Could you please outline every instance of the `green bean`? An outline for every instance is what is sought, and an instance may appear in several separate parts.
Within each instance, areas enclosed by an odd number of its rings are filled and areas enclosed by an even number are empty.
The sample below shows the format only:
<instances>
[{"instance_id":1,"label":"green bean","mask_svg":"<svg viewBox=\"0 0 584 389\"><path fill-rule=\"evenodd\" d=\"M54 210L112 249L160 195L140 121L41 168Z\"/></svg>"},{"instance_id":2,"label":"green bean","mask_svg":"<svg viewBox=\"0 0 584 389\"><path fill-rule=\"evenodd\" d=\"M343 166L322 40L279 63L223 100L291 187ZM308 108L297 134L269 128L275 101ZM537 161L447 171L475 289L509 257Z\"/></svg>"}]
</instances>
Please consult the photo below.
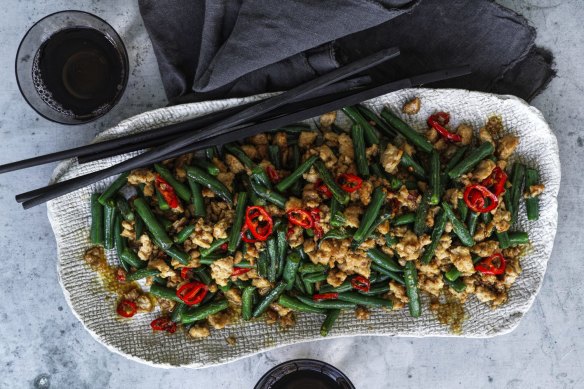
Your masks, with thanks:
<instances>
[{"instance_id":1,"label":"green bean","mask_svg":"<svg viewBox=\"0 0 584 389\"><path fill-rule=\"evenodd\" d=\"M209 271L207 267L200 267L192 269L192 271L197 278L206 285L207 285L211 284L213 280L212 279L209 273Z\"/></svg>"},{"instance_id":2,"label":"green bean","mask_svg":"<svg viewBox=\"0 0 584 389\"><path fill-rule=\"evenodd\" d=\"M252 190L260 197L272 203L280 208L284 209L287 201L286 197L280 193L272 190L267 187L260 184L252 180L250 180Z\"/></svg>"},{"instance_id":3,"label":"green bean","mask_svg":"<svg viewBox=\"0 0 584 389\"><path fill-rule=\"evenodd\" d=\"M342 189L334 180L326 167L321 159L319 159L314 162L314 164L323 182L329 189L336 200L341 204L345 205L349 202L350 198L349 194Z\"/></svg>"},{"instance_id":4,"label":"green bean","mask_svg":"<svg viewBox=\"0 0 584 389\"><path fill-rule=\"evenodd\" d=\"M431 195L428 202L432 205L437 205L440 201L442 189L441 181L440 164L440 160L439 155L434 149L431 154L430 165L430 179Z\"/></svg>"},{"instance_id":5,"label":"green bean","mask_svg":"<svg viewBox=\"0 0 584 389\"><path fill-rule=\"evenodd\" d=\"M351 245L353 249L357 248L366 238L366 235L370 228L374 223L385 201L386 196L381 186L377 186L374 190L369 204L360 222L359 227L355 233Z\"/></svg>"},{"instance_id":6,"label":"green bean","mask_svg":"<svg viewBox=\"0 0 584 389\"><path fill-rule=\"evenodd\" d=\"M378 216L374 222L369 228L366 234L365 235L365 239L363 240L367 240L375 231L379 226L392 217L392 213L390 212L384 212L382 211Z\"/></svg>"},{"instance_id":7,"label":"green bean","mask_svg":"<svg viewBox=\"0 0 584 389\"><path fill-rule=\"evenodd\" d=\"M519 208L519 202L521 197L523 193L522 191L525 174L525 166L518 162L514 162L511 175L511 186L510 193L512 205L511 211L512 215L511 222L513 225L517 219Z\"/></svg>"},{"instance_id":8,"label":"green bean","mask_svg":"<svg viewBox=\"0 0 584 389\"><path fill-rule=\"evenodd\" d=\"M339 315L341 311L340 309L330 309L327 313L325 320L324 320L320 330L320 334L324 337L327 336Z\"/></svg>"},{"instance_id":9,"label":"green bean","mask_svg":"<svg viewBox=\"0 0 584 389\"><path fill-rule=\"evenodd\" d=\"M421 315L421 308L419 296L419 292L417 284L418 280L417 272L414 261L407 261L406 264L404 274L404 278L406 282L406 292L408 296L409 302L408 301L409 311L411 316L416 318Z\"/></svg>"},{"instance_id":10,"label":"green bean","mask_svg":"<svg viewBox=\"0 0 584 389\"><path fill-rule=\"evenodd\" d=\"M460 218L462 219L460 220L466 220L467 218L468 213L469 209L466 203L463 199L458 199L457 206Z\"/></svg>"},{"instance_id":11,"label":"green bean","mask_svg":"<svg viewBox=\"0 0 584 389\"><path fill-rule=\"evenodd\" d=\"M461 272L455 267L457 266L451 266L451 268L444 274L446 279L447 279L450 281L455 281L461 276Z\"/></svg>"},{"instance_id":12,"label":"green bean","mask_svg":"<svg viewBox=\"0 0 584 389\"><path fill-rule=\"evenodd\" d=\"M160 274L160 271L157 269L148 268L145 268L137 270L135 272L127 274L125 279L127 280L125 281L134 281L148 277L155 276Z\"/></svg>"},{"instance_id":13,"label":"green bean","mask_svg":"<svg viewBox=\"0 0 584 389\"><path fill-rule=\"evenodd\" d=\"M230 306L226 300L222 301L209 303L205 305L194 308L183 312L180 319L183 324L187 324L202 320L206 318L211 315L215 314L224 310Z\"/></svg>"},{"instance_id":14,"label":"green bean","mask_svg":"<svg viewBox=\"0 0 584 389\"><path fill-rule=\"evenodd\" d=\"M266 244L266 250L268 254L270 260L268 268L268 273L267 277L268 281L272 282L276 281L278 261L277 250L277 246L276 237L272 235L267 239Z\"/></svg>"},{"instance_id":15,"label":"green bean","mask_svg":"<svg viewBox=\"0 0 584 389\"><path fill-rule=\"evenodd\" d=\"M163 196L157 188L155 189L155 193L159 209L163 211L167 211L170 210L170 207L166 200L165 200Z\"/></svg>"},{"instance_id":16,"label":"green bean","mask_svg":"<svg viewBox=\"0 0 584 389\"><path fill-rule=\"evenodd\" d=\"M165 181L173 188L176 193L182 200L186 201L190 201L191 197L191 192L189 188L177 180L171 172L165 167L159 164L154 164L154 168Z\"/></svg>"},{"instance_id":17,"label":"green bean","mask_svg":"<svg viewBox=\"0 0 584 389\"><path fill-rule=\"evenodd\" d=\"M177 303L174 308L171 315L170 320L175 323L179 323L180 321L181 315L185 312L188 307L186 304L182 303Z\"/></svg>"},{"instance_id":18,"label":"green bean","mask_svg":"<svg viewBox=\"0 0 584 389\"><path fill-rule=\"evenodd\" d=\"M194 161L195 165L207 171L207 172L213 176L217 176L220 172L220 170L213 162L209 160L204 160L198 159Z\"/></svg>"},{"instance_id":19,"label":"green bean","mask_svg":"<svg viewBox=\"0 0 584 389\"><path fill-rule=\"evenodd\" d=\"M234 156L248 169L252 172L252 180L257 182L268 188L272 188L271 182L265 171L262 167L255 164L240 147L234 144L223 145L228 152Z\"/></svg>"},{"instance_id":20,"label":"green bean","mask_svg":"<svg viewBox=\"0 0 584 389\"><path fill-rule=\"evenodd\" d=\"M216 147L210 147L206 149L205 150L205 155L208 160L211 161L215 158L216 154Z\"/></svg>"},{"instance_id":21,"label":"green bean","mask_svg":"<svg viewBox=\"0 0 584 389\"><path fill-rule=\"evenodd\" d=\"M212 191L231 206L233 205L232 195L227 187L215 177L214 177L203 170L195 166L186 166L187 176L194 180L196 182L206 187Z\"/></svg>"},{"instance_id":22,"label":"green bean","mask_svg":"<svg viewBox=\"0 0 584 389\"><path fill-rule=\"evenodd\" d=\"M366 156L366 152L365 141L363 131L363 127L359 125L353 125L351 129L351 136L353 141L354 153L354 158L357 168L357 172L361 177L366 178L370 176L368 161Z\"/></svg>"},{"instance_id":23,"label":"green bean","mask_svg":"<svg viewBox=\"0 0 584 389\"><path fill-rule=\"evenodd\" d=\"M333 228L323 235L323 236L317 244L317 248L318 246L319 248L323 241L327 240L328 239L332 239L337 240L346 239L352 236L353 236L353 234L343 229L335 228Z\"/></svg>"},{"instance_id":24,"label":"green bean","mask_svg":"<svg viewBox=\"0 0 584 389\"><path fill-rule=\"evenodd\" d=\"M283 272L282 278L286 285L286 290L290 290L293 288L295 279L298 269L300 265L301 258L298 252L294 251L289 254L286 260Z\"/></svg>"},{"instance_id":25,"label":"green bean","mask_svg":"<svg viewBox=\"0 0 584 389\"><path fill-rule=\"evenodd\" d=\"M458 177L474 168L476 165L488 156L494 152L494 146L489 142L483 142L477 149L470 153L463 159L459 162L452 168L448 172L448 176L452 179L457 179Z\"/></svg>"},{"instance_id":26,"label":"green bean","mask_svg":"<svg viewBox=\"0 0 584 389\"><path fill-rule=\"evenodd\" d=\"M266 250L264 250L259 253L259 256L257 262L257 271L260 276L267 279L268 275L269 257Z\"/></svg>"},{"instance_id":27,"label":"green bean","mask_svg":"<svg viewBox=\"0 0 584 389\"><path fill-rule=\"evenodd\" d=\"M91 221L90 240L92 244L96 244L100 245L104 243L104 211L103 206L98 200L101 194L97 193L93 193L91 197Z\"/></svg>"},{"instance_id":28,"label":"green bean","mask_svg":"<svg viewBox=\"0 0 584 389\"><path fill-rule=\"evenodd\" d=\"M418 188L418 183L416 179L409 179L403 183L407 190L417 190Z\"/></svg>"},{"instance_id":29,"label":"green bean","mask_svg":"<svg viewBox=\"0 0 584 389\"><path fill-rule=\"evenodd\" d=\"M301 277L300 274L297 273L294 280L294 288L301 292L301 293L306 294L307 292Z\"/></svg>"},{"instance_id":30,"label":"green bean","mask_svg":"<svg viewBox=\"0 0 584 389\"><path fill-rule=\"evenodd\" d=\"M464 223L459 220L454 213L451 207L447 202L443 202L442 207L446 216L452 224L453 228L453 232L457 235L460 240L462 244L469 247L474 245L474 240L472 236L464 224Z\"/></svg>"},{"instance_id":31,"label":"green bean","mask_svg":"<svg viewBox=\"0 0 584 389\"><path fill-rule=\"evenodd\" d=\"M205 217L206 215L206 210L200 184L193 179L187 175L187 179L191 192L192 198L192 202L194 209L194 216Z\"/></svg>"},{"instance_id":32,"label":"green bean","mask_svg":"<svg viewBox=\"0 0 584 389\"><path fill-rule=\"evenodd\" d=\"M166 287L158 284L154 282L150 287L150 294L154 295L154 296L178 302L179 303L184 303L177 295L175 289Z\"/></svg>"},{"instance_id":33,"label":"green bean","mask_svg":"<svg viewBox=\"0 0 584 389\"><path fill-rule=\"evenodd\" d=\"M286 256L288 249L288 243L286 235L287 233L287 227L284 223L276 228L277 255L278 260L277 267L277 273L276 278L279 279L282 277L284 270L286 260Z\"/></svg>"},{"instance_id":34,"label":"green bean","mask_svg":"<svg viewBox=\"0 0 584 389\"><path fill-rule=\"evenodd\" d=\"M471 211L468 216L467 223L469 235L474 236L476 230L479 214L480 213L476 212Z\"/></svg>"},{"instance_id":35,"label":"green bean","mask_svg":"<svg viewBox=\"0 0 584 389\"><path fill-rule=\"evenodd\" d=\"M241 241L241 230L243 225L247 202L247 192L239 192L237 195L237 200L235 212L235 217L229 234L228 243L228 250L230 253L234 253L239 245Z\"/></svg>"},{"instance_id":36,"label":"green bean","mask_svg":"<svg viewBox=\"0 0 584 389\"><path fill-rule=\"evenodd\" d=\"M244 320L250 320L252 317L253 302L253 298L256 287L252 286L248 286L243 289L242 296L242 316Z\"/></svg>"},{"instance_id":37,"label":"green bean","mask_svg":"<svg viewBox=\"0 0 584 389\"><path fill-rule=\"evenodd\" d=\"M397 136L397 132L394 130L384 121L376 114L372 111L363 105L356 106L362 115L367 121L375 123L374 127L384 133L389 139L393 139Z\"/></svg>"},{"instance_id":38,"label":"green bean","mask_svg":"<svg viewBox=\"0 0 584 389\"><path fill-rule=\"evenodd\" d=\"M146 202L143 198L136 198L133 202L135 208L138 214L144 222L149 230L152 234L160 243L162 248L168 248L173 244L172 240L168 236L165 230L161 225L154 215Z\"/></svg>"},{"instance_id":39,"label":"green bean","mask_svg":"<svg viewBox=\"0 0 584 389\"><path fill-rule=\"evenodd\" d=\"M276 301L286 288L286 283L281 281L267 294L263 298L255 308L253 311L253 317L257 317L264 313L269 306L272 302Z\"/></svg>"},{"instance_id":40,"label":"green bean","mask_svg":"<svg viewBox=\"0 0 584 389\"><path fill-rule=\"evenodd\" d=\"M321 264L306 263L302 263L304 264L301 264L298 270L298 273L303 274L321 272L325 272L328 268Z\"/></svg>"},{"instance_id":41,"label":"green bean","mask_svg":"<svg viewBox=\"0 0 584 389\"><path fill-rule=\"evenodd\" d=\"M228 242L228 238L223 238L221 239L217 239L212 242L208 248L206 248L200 249L200 253L202 257L206 257L217 250L224 244Z\"/></svg>"},{"instance_id":42,"label":"green bean","mask_svg":"<svg viewBox=\"0 0 584 389\"><path fill-rule=\"evenodd\" d=\"M392 258L377 248L372 248L367 251L367 255L372 261L374 263L390 271L395 272L402 272L403 270L399 264Z\"/></svg>"},{"instance_id":43,"label":"green bean","mask_svg":"<svg viewBox=\"0 0 584 389\"><path fill-rule=\"evenodd\" d=\"M448 218L446 214L443 210L439 210L437 215L435 217L435 221L433 230L431 236L431 243L425 247L424 251L421 257L421 262L428 265L434 256L435 251L439 243L445 228L446 223Z\"/></svg>"},{"instance_id":44,"label":"green bean","mask_svg":"<svg viewBox=\"0 0 584 389\"><path fill-rule=\"evenodd\" d=\"M395 245L398 241L396 237L391 235L392 234L388 233L385 236L386 247L391 247Z\"/></svg>"},{"instance_id":45,"label":"green bean","mask_svg":"<svg viewBox=\"0 0 584 389\"><path fill-rule=\"evenodd\" d=\"M353 122L357 126L361 127L363 132L363 141L367 140L368 145L379 144L379 137L371 124L362 116L357 107L346 107L341 109ZM355 142L354 138L352 142Z\"/></svg>"},{"instance_id":46,"label":"green bean","mask_svg":"<svg viewBox=\"0 0 584 389\"><path fill-rule=\"evenodd\" d=\"M309 273L304 275L303 274L303 279L307 282L314 283L324 281L327 279L327 274L323 273Z\"/></svg>"},{"instance_id":47,"label":"green bean","mask_svg":"<svg viewBox=\"0 0 584 389\"><path fill-rule=\"evenodd\" d=\"M138 238L142 235L144 228L144 223L141 217L138 216L140 215L135 215L135 219L134 228L136 239L140 239Z\"/></svg>"},{"instance_id":48,"label":"green bean","mask_svg":"<svg viewBox=\"0 0 584 389\"><path fill-rule=\"evenodd\" d=\"M127 221L134 221L135 217L135 216L128 203L126 199L122 196L116 196L116 205L117 209L123 218Z\"/></svg>"},{"instance_id":49,"label":"green bean","mask_svg":"<svg viewBox=\"0 0 584 389\"><path fill-rule=\"evenodd\" d=\"M167 218L162 215L155 215L156 219L164 229L166 231L167 231L172 228L173 222L169 219Z\"/></svg>"},{"instance_id":50,"label":"green bean","mask_svg":"<svg viewBox=\"0 0 584 389\"><path fill-rule=\"evenodd\" d=\"M326 309L351 309L355 308L355 303L338 300L333 299L329 300L324 300L314 301L311 297L307 296L298 295L296 296L298 300L307 305L315 308Z\"/></svg>"},{"instance_id":51,"label":"green bean","mask_svg":"<svg viewBox=\"0 0 584 389\"><path fill-rule=\"evenodd\" d=\"M495 234L499 243L499 248L501 249L505 249L511 246L511 245L508 232L502 232L500 233L496 231Z\"/></svg>"},{"instance_id":52,"label":"green bean","mask_svg":"<svg viewBox=\"0 0 584 389\"><path fill-rule=\"evenodd\" d=\"M310 295L314 294L314 284L308 281L303 277L301 277L302 283L306 292L306 294Z\"/></svg>"},{"instance_id":53,"label":"green bean","mask_svg":"<svg viewBox=\"0 0 584 389\"><path fill-rule=\"evenodd\" d=\"M373 307L385 307L391 309L392 307L392 301L383 299L378 297L368 296L355 292L343 292L338 294L338 300L349 302L359 305Z\"/></svg>"},{"instance_id":54,"label":"green bean","mask_svg":"<svg viewBox=\"0 0 584 389\"><path fill-rule=\"evenodd\" d=\"M305 304L293 297L288 296L282 293L278 300L278 304L279 304L286 308L291 309L294 311L312 313L322 314L326 314L326 311L323 309L313 307Z\"/></svg>"},{"instance_id":55,"label":"green bean","mask_svg":"<svg viewBox=\"0 0 584 389\"><path fill-rule=\"evenodd\" d=\"M125 248L122 252L120 258L122 260L126 262L127 264L136 268L142 268L146 266L146 261L142 261L137 255L134 251L128 248Z\"/></svg>"},{"instance_id":56,"label":"green bean","mask_svg":"<svg viewBox=\"0 0 584 389\"><path fill-rule=\"evenodd\" d=\"M414 159L414 157L410 155L406 152L404 152L400 160L400 164L404 167L410 172L420 179L425 180L426 178L426 172L425 170L418 161Z\"/></svg>"},{"instance_id":57,"label":"green bean","mask_svg":"<svg viewBox=\"0 0 584 389\"><path fill-rule=\"evenodd\" d=\"M168 248L163 248L163 251L167 254L172 258L177 260L177 261L183 265L187 265L190 263L191 259L190 255L179 248L175 246L172 246Z\"/></svg>"},{"instance_id":58,"label":"green bean","mask_svg":"<svg viewBox=\"0 0 584 389\"><path fill-rule=\"evenodd\" d=\"M106 203L104 207L104 248L108 250L114 248L114 230L116 211L114 200L110 199Z\"/></svg>"},{"instance_id":59,"label":"green bean","mask_svg":"<svg viewBox=\"0 0 584 389\"><path fill-rule=\"evenodd\" d=\"M468 150L468 146L463 146L457 149L457 150L451 158L445 168L446 173L447 172L449 171L460 162L464 155L467 151Z\"/></svg>"},{"instance_id":60,"label":"green bean","mask_svg":"<svg viewBox=\"0 0 584 389\"><path fill-rule=\"evenodd\" d=\"M268 153L270 160L276 169L281 169L281 160L280 149L278 145L269 145L268 148Z\"/></svg>"},{"instance_id":61,"label":"green bean","mask_svg":"<svg viewBox=\"0 0 584 389\"><path fill-rule=\"evenodd\" d=\"M421 199L421 201L416 211L414 223L413 230L416 235L421 236L425 232L426 228L426 218L428 213L431 197L431 192L425 192Z\"/></svg>"},{"instance_id":62,"label":"green bean","mask_svg":"<svg viewBox=\"0 0 584 389\"><path fill-rule=\"evenodd\" d=\"M381 113L381 117L395 130L399 133L410 142L424 152L429 153L433 150L433 147L423 135L419 133L414 130L408 125L394 114L386 108L384 108Z\"/></svg>"},{"instance_id":63,"label":"green bean","mask_svg":"<svg viewBox=\"0 0 584 389\"><path fill-rule=\"evenodd\" d=\"M351 282L347 280L348 281L344 281L341 285L337 287L333 287L333 286L328 284L322 285L319 289L319 293L340 292L344 292L351 291L352 287Z\"/></svg>"},{"instance_id":64,"label":"green bean","mask_svg":"<svg viewBox=\"0 0 584 389\"><path fill-rule=\"evenodd\" d=\"M539 196L530 196L525 199L526 211L528 220L533 221L539 219ZM537 170L528 167L525 171L525 186L526 192L530 193L530 187L535 185L539 183L540 179Z\"/></svg>"},{"instance_id":65,"label":"green bean","mask_svg":"<svg viewBox=\"0 0 584 389\"><path fill-rule=\"evenodd\" d=\"M111 198L115 196L122 187L127 184L127 178L130 172L127 172L122 174L115 180L110 185L100 196L98 200L101 204L105 206L107 201Z\"/></svg>"},{"instance_id":66,"label":"green bean","mask_svg":"<svg viewBox=\"0 0 584 389\"><path fill-rule=\"evenodd\" d=\"M370 289L368 291L364 292L358 292L365 295L370 296L375 296L384 293L388 292L390 290L389 283L385 282L380 283L375 285L371 285Z\"/></svg>"},{"instance_id":67,"label":"green bean","mask_svg":"<svg viewBox=\"0 0 584 389\"><path fill-rule=\"evenodd\" d=\"M466 289L466 285L463 280L462 278L457 278L456 280L452 281L445 277L444 275L443 279L445 284L449 286L457 292L462 292Z\"/></svg>"},{"instance_id":68,"label":"green bean","mask_svg":"<svg viewBox=\"0 0 584 389\"><path fill-rule=\"evenodd\" d=\"M513 213L514 215L513 203L511 195L511 189L509 189L505 191L503 195L503 199L507 210L510 212L512 220L511 222L513 223Z\"/></svg>"},{"instance_id":69,"label":"green bean","mask_svg":"<svg viewBox=\"0 0 584 389\"><path fill-rule=\"evenodd\" d=\"M515 246L524 244L528 244L530 243L528 233L524 232L513 232L509 233L509 240L510 246Z\"/></svg>"},{"instance_id":70,"label":"green bean","mask_svg":"<svg viewBox=\"0 0 584 389\"><path fill-rule=\"evenodd\" d=\"M331 200L331 204L330 208L331 212L330 221L331 226L336 227L343 227L346 223L346 219L344 215L340 209L341 206L339 202L333 197Z\"/></svg>"},{"instance_id":71,"label":"green bean","mask_svg":"<svg viewBox=\"0 0 584 389\"><path fill-rule=\"evenodd\" d=\"M407 213L398 216L393 219L393 225L396 226L400 226L409 224L414 223L416 214L414 213Z\"/></svg>"},{"instance_id":72,"label":"green bean","mask_svg":"<svg viewBox=\"0 0 584 389\"><path fill-rule=\"evenodd\" d=\"M180 244L184 243L194 231L196 227L193 223L189 225L185 226L173 239L175 243Z\"/></svg>"},{"instance_id":73,"label":"green bean","mask_svg":"<svg viewBox=\"0 0 584 389\"><path fill-rule=\"evenodd\" d=\"M122 252L127 246L125 239L121 234L123 229L122 226L122 219L119 213L116 213L114 220L113 230L114 244L118 258L120 257Z\"/></svg>"}]
</instances>

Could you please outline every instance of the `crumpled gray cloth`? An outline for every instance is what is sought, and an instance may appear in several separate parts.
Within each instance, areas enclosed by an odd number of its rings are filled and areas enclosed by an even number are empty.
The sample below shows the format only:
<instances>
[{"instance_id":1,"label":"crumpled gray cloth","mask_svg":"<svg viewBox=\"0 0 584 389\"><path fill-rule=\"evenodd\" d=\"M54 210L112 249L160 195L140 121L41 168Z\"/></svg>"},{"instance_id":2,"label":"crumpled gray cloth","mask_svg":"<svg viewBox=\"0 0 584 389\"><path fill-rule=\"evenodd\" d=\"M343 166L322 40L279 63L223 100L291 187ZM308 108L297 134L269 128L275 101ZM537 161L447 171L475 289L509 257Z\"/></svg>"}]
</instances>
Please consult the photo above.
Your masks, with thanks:
<instances>
[{"instance_id":1,"label":"crumpled gray cloth","mask_svg":"<svg viewBox=\"0 0 584 389\"><path fill-rule=\"evenodd\" d=\"M522 16L489 0L255 0L139 0L141 13L155 51L167 96L172 103L242 96L288 89L353 60L387 47L398 46L402 53L400 57L379 66L370 72L376 84L450 66L470 64L474 73L470 76L439 83L434 87L450 87L516 95L528 100L545 87L554 74L551 54L534 45L535 31Z\"/></svg>"}]
</instances>

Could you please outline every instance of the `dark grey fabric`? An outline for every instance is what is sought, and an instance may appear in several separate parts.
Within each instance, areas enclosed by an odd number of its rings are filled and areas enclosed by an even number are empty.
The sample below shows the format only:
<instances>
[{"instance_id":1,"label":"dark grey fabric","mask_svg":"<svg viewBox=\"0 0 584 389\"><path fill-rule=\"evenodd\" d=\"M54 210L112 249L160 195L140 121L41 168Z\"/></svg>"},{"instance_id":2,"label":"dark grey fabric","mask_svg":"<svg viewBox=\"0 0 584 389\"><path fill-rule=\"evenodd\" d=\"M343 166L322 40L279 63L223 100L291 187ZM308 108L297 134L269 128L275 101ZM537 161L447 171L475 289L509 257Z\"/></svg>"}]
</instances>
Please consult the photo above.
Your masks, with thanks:
<instances>
[{"instance_id":1,"label":"dark grey fabric","mask_svg":"<svg viewBox=\"0 0 584 389\"><path fill-rule=\"evenodd\" d=\"M400 58L377 67L373 72L374 82L378 83L452 65L471 64L473 76L434 85L438 87L457 87L499 93L511 93L530 100L553 77L552 56L534 45L535 32L521 16L489 0L278 0L140 0L140 9L155 50L167 96L174 103L246 95L287 89L345 63L387 47L399 46L402 52Z\"/></svg>"}]
</instances>

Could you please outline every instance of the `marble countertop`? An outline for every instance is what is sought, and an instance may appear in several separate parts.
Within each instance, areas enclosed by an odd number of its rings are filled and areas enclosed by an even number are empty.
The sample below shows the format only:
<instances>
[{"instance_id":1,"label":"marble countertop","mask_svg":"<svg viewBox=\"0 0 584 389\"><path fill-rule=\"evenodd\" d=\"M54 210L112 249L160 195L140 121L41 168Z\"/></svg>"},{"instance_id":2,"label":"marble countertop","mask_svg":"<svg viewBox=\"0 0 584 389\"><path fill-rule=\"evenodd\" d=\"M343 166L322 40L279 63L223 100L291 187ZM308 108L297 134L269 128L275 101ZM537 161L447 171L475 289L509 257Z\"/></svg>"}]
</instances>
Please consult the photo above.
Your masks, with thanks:
<instances>
[{"instance_id":1,"label":"marble countertop","mask_svg":"<svg viewBox=\"0 0 584 389\"><path fill-rule=\"evenodd\" d=\"M538 43L554 51L558 75L544 92L533 101L551 124L559 140L563 175L559 198L559 226L554 249L542 289L532 308L513 333L491 339L362 337L326 340L285 347L222 366L199 370L179 369L166 370L149 367L126 359L110 352L91 337L69 310L57 280L55 243L44 206L25 211L13 201L13 195L45 184L54 164L3 175L0 184L0 287L3 297L0 301L0 388L48 388L42 384L49 381L51 388L151 388L172 387L251 388L264 373L276 364L295 358L313 358L329 362L344 371L358 388L372 389L394 387L418 388L430 385L437 388L569 388L584 387L584 335L581 317L584 312L583 300L584 244L582 229L584 222L584 176L581 171L584 160L584 76L583 7L578 0L505 0L500 2L525 15L538 30ZM139 15L136 1L102 0L5 0L0 22L0 73L3 77L0 92L0 163L87 143L99 132L128 117L164 105L166 101L153 52ZM16 85L13 61L21 38L34 22L48 14L65 9L85 10L104 18L120 33L128 49L131 71L128 88L120 103L105 117L91 124L69 127L50 123L38 116L23 100Z\"/></svg>"}]
</instances>

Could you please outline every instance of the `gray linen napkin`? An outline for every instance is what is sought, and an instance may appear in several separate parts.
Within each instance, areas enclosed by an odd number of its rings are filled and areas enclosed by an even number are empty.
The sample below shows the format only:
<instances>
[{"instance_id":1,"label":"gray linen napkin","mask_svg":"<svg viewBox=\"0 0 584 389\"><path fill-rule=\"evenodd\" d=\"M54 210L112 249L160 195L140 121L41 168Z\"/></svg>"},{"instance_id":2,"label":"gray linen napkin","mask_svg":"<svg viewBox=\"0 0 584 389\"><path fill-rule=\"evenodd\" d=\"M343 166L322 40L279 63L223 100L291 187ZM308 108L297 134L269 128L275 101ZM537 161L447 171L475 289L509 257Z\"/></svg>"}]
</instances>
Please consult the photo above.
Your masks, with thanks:
<instances>
[{"instance_id":1,"label":"gray linen napkin","mask_svg":"<svg viewBox=\"0 0 584 389\"><path fill-rule=\"evenodd\" d=\"M282 0L140 0L140 10L153 45L168 98L173 103L242 96L287 89L348 62L386 47L399 46L402 52L401 58L383 64L372 71L374 82L379 83L453 65L471 64L473 76L432 85L438 87L454 87L498 93L510 93L529 100L543 88L554 75L551 54L534 45L535 31L522 16L489 0Z\"/></svg>"}]
</instances>

